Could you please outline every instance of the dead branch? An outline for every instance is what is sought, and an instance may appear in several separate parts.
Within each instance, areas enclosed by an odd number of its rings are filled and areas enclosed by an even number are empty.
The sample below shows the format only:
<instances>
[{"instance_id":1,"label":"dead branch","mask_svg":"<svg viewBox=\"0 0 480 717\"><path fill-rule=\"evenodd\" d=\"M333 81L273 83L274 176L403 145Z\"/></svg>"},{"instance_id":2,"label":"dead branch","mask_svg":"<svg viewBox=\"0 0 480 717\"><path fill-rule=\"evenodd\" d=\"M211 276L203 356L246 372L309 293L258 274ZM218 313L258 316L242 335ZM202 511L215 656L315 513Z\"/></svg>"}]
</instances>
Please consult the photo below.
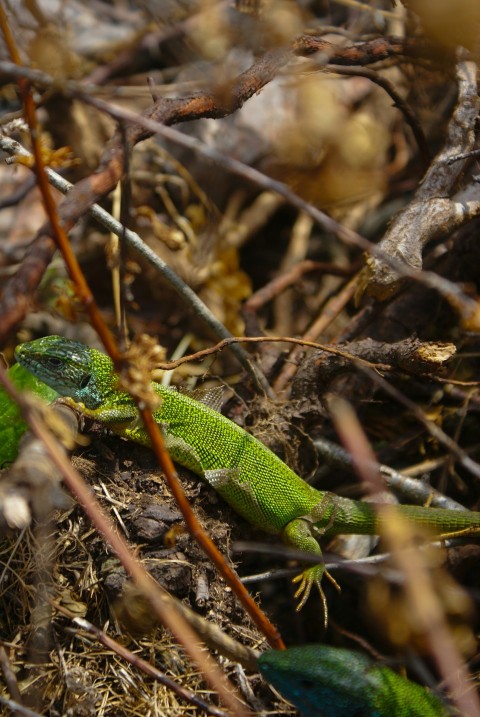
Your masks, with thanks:
<instances>
[{"instance_id":1,"label":"dead branch","mask_svg":"<svg viewBox=\"0 0 480 717\"><path fill-rule=\"evenodd\" d=\"M433 161L413 200L394 220L378 248L388 256L412 269L422 269L422 250L432 239L447 235L480 214L480 203L477 186L470 185L457 192L453 197L449 196L459 179L468 159L451 164L450 157L469 152L473 148L475 140L475 123L480 107L480 100L477 92L476 65L471 62L460 62L457 67L459 94L457 107L451 119L445 144ZM361 289L381 301L395 294L404 279L398 271L379 257L369 256L362 274Z\"/></svg>"}]
</instances>

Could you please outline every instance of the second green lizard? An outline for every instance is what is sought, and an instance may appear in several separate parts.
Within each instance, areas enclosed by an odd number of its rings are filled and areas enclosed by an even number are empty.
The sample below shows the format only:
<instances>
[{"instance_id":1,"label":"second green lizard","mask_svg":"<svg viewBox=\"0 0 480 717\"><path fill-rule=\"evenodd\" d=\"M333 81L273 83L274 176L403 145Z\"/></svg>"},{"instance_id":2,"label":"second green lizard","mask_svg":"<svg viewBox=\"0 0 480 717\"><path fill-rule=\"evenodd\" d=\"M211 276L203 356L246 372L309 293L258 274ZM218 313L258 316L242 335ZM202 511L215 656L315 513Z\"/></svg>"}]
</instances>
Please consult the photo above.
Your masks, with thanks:
<instances>
[{"instance_id":1,"label":"second green lizard","mask_svg":"<svg viewBox=\"0 0 480 717\"><path fill-rule=\"evenodd\" d=\"M259 668L264 677L286 698L298 708L304 717L448 717L451 713L439 699L423 687L401 676L386 666L374 662L364 654L346 649L319 645L309 645L280 651L270 650L259 657Z\"/></svg>"}]
</instances>

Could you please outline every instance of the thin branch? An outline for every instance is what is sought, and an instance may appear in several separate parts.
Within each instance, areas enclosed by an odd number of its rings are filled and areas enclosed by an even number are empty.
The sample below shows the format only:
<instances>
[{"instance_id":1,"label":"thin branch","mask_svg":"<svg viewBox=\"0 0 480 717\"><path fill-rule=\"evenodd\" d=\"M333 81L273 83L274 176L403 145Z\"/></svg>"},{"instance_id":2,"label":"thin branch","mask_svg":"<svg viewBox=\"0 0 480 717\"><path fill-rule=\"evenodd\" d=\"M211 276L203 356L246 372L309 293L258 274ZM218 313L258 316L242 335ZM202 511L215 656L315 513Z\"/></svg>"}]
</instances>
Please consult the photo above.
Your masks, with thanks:
<instances>
[{"instance_id":1,"label":"thin branch","mask_svg":"<svg viewBox=\"0 0 480 717\"><path fill-rule=\"evenodd\" d=\"M391 98L394 104L402 113L413 134L425 166L426 168L431 160L431 155L426 138L417 118L409 104L405 101L389 80L374 70L369 68L358 68L336 67L329 64L327 70L345 76L358 76L367 78L372 82L383 88Z\"/></svg>"}]
</instances>

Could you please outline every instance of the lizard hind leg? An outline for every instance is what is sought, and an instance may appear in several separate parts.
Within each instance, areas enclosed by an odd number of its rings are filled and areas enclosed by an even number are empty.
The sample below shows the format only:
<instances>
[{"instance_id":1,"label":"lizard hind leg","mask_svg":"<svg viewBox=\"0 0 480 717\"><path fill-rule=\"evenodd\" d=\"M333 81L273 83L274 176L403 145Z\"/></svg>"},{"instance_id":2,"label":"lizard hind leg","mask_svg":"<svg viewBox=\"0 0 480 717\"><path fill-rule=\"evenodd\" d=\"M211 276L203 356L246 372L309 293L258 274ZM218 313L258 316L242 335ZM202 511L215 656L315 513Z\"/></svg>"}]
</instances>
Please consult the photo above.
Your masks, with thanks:
<instances>
[{"instance_id":1,"label":"lizard hind leg","mask_svg":"<svg viewBox=\"0 0 480 717\"><path fill-rule=\"evenodd\" d=\"M325 625L327 624L328 616L327 604L321 582L324 575L328 578L337 589L339 589L338 585L331 575L326 570L323 562L318 562L320 563L304 569L300 574L293 579L293 582L299 584L294 596L299 602L297 606L297 611L301 610L310 596L312 586L316 585L320 595L324 611L325 619ZM322 552L319 544L312 532L312 527L311 522L300 517L289 522L284 528L282 532L282 538L287 544L311 554L317 555L320 560L322 559Z\"/></svg>"}]
</instances>

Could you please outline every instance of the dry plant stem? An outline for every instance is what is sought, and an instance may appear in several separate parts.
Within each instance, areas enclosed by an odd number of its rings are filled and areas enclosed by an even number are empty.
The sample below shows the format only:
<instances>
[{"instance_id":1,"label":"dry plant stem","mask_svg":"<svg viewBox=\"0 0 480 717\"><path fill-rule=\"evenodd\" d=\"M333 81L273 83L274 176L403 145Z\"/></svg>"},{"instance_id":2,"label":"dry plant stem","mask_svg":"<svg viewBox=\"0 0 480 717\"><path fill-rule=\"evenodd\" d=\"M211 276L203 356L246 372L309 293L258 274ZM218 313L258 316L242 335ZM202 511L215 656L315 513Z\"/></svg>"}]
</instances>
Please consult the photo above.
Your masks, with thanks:
<instances>
[{"instance_id":1,"label":"dry plant stem","mask_svg":"<svg viewBox=\"0 0 480 717\"><path fill-rule=\"evenodd\" d=\"M201 649L197 635L179 612L167 592L158 585L139 562L133 557L125 540L116 530L114 524L102 509L94 494L68 460L59 450L55 440L34 412L31 412L25 400L11 385L6 376L5 369L0 366L0 382L12 399L19 404L23 416L36 436L43 441L54 464L62 474L64 482L76 498L94 525L118 558L125 569L148 600L162 623L168 627L177 640L181 643L192 660L202 672L206 679L219 694L226 705L239 717L247 717L250 713L244 709L233 687L228 681L208 653Z\"/></svg>"},{"instance_id":2,"label":"dry plant stem","mask_svg":"<svg viewBox=\"0 0 480 717\"><path fill-rule=\"evenodd\" d=\"M386 254L414 269L422 268L422 251L426 244L436 237L447 235L469 220L480 214L480 201L478 197L478 185L466 187L449 198L465 167L467 159L451 163L451 157L473 150L475 140L475 124L480 108L480 101L477 88L477 68L474 62L459 62L457 66L458 102L449 124L446 140L442 149L433 160L412 201L394 220L378 247ZM369 294L380 299L387 298L397 291L403 277L380 257L375 256L368 259L364 274L364 283Z\"/></svg>"},{"instance_id":3,"label":"dry plant stem","mask_svg":"<svg viewBox=\"0 0 480 717\"><path fill-rule=\"evenodd\" d=\"M291 337L267 336L261 336L259 337L233 337L223 340L212 347L204 349L189 355L167 362L157 364L158 369L166 370L172 370L183 364L191 361L200 359L218 352L224 349L234 342L245 343L264 343L268 342L277 343L291 343L317 349L342 357L360 365L374 369L387 369L391 366L380 365L373 363L337 348L329 345L321 344L303 339L299 339Z\"/></svg>"},{"instance_id":4,"label":"dry plant stem","mask_svg":"<svg viewBox=\"0 0 480 717\"><path fill-rule=\"evenodd\" d=\"M458 420L453 435L453 440L458 444L465 422L467 416L470 403L470 397L479 389L473 389L466 395L462 405L457 412L457 416ZM441 485L445 485L449 475L453 474L454 460L450 454L447 461L444 465L441 480Z\"/></svg>"},{"instance_id":5,"label":"dry plant stem","mask_svg":"<svg viewBox=\"0 0 480 717\"><path fill-rule=\"evenodd\" d=\"M378 506L385 518L382 534L395 562L405 577L405 596L410 606L415 626L422 631L428 641L432 655L449 690L451 697L461 714L471 717L480 717L480 701L476 692L471 688L469 675L448 629L442 607L435 593L425 565L418 550L406 550L414 545L413 536L408 522L400 517L392 505ZM383 482L373 453L354 412L350 405L342 399L332 398L330 406L336 429L347 449L352 455L358 474L367 490L373 494L383 489Z\"/></svg>"},{"instance_id":6,"label":"dry plant stem","mask_svg":"<svg viewBox=\"0 0 480 717\"><path fill-rule=\"evenodd\" d=\"M390 36L377 38L363 42L359 42L347 47L341 47L325 40L321 36L309 35L301 35L294 40L293 51L300 56L308 56L320 52L325 56L326 62L345 66L352 65L367 65L376 63L392 57L429 58L436 57L442 59L440 50L434 45L423 39Z\"/></svg>"},{"instance_id":7,"label":"dry plant stem","mask_svg":"<svg viewBox=\"0 0 480 717\"><path fill-rule=\"evenodd\" d=\"M0 695L0 704L4 705L11 710L12 715L15 717L20 717L20 715L23 717L45 717L39 713L24 706L16 701L8 699Z\"/></svg>"},{"instance_id":8,"label":"dry plant stem","mask_svg":"<svg viewBox=\"0 0 480 717\"><path fill-rule=\"evenodd\" d=\"M307 254L314 222L311 218L303 213L299 213L295 219L290 234L288 245L281 259L278 272L283 273L287 271L298 262L304 260ZM288 335L295 333L294 327L296 323L293 316L293 305L288 296L284 294L280 294L277 298L272 308L273 312L273 319L277 334Z\"/></svg>"},{"instance_id":9,"label":"dry plant stem","mask_svg":"<svg viewBox=\"0 0 480 717\"><path fill-rule=\"evenodd\" d=\"M4 677L6 685L12 699L21 704L23 700L20 691L17 680L4 646L0 643L0 667Z\"/></svg>"},{"instance_id":10,"label":"dry plant stem","mask_svg":"<svg viewBox=\"0 0 480 717\"><path fill-rule=\"evenodd\" d=\"M355 276L340 290L338 294L330 299L322 309L320 314L308 330L304 335L303 339L307 341L314 341L330 324L345 307L354 295L357 288L358 280L358 276ZM302 351L301 347L299 346L293 349L275 382L273 387L276 394L282 393L285 389L292 379L297 369L297 361Z\"/></svg>"},{"instance_id":11,"label":"dry plant stem","mask_svg":"<svg viewBox=\"0 0 480 717\"><path fill-rule=\"evenodd\" d=\"M48 662L48 655L52 646L52 612L49 599L52 593L54 581L54 557L56 553L54 536L52 502L49 495L37 515L37 521L34 527L34 539L38 546L34 559L35 563L33 583L35 594L35 605L31 615L32 636L28 649L28 659L30 663L39 664ZM33 690L34 702L41 699L41 690L37 684ZM58 453L65 459L63 451Z\"/></svg>"}]
</instances>

